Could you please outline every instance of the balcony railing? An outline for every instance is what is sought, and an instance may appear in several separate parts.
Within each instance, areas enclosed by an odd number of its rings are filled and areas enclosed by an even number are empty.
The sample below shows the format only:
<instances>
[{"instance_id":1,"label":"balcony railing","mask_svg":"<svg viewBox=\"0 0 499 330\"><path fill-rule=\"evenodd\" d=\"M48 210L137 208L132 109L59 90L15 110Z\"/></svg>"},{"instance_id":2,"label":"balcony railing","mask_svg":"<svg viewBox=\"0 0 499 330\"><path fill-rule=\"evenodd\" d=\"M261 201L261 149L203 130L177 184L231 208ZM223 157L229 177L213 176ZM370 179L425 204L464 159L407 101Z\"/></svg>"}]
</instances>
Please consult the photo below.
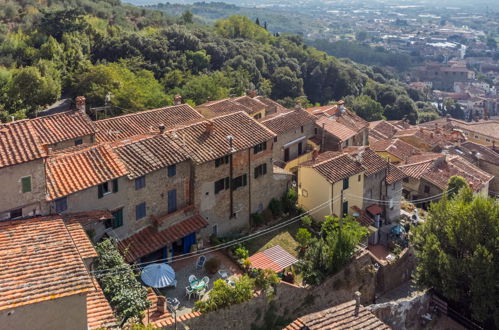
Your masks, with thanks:
<instances>
[{"instance_id":1,"label":"balcony railing","mask_svg":"<svg viewBox=\"0 0 499 330\"><path fill-rule=\"evenodd\" d=\"M304 151L303 151L301 155L298 155L297 157L286 162L284 169L291 172L300 164L313 159L313 154L316 149L318 152L318 148L313 142L307 141L307 144Z\"/></svg>"}]
</instances>

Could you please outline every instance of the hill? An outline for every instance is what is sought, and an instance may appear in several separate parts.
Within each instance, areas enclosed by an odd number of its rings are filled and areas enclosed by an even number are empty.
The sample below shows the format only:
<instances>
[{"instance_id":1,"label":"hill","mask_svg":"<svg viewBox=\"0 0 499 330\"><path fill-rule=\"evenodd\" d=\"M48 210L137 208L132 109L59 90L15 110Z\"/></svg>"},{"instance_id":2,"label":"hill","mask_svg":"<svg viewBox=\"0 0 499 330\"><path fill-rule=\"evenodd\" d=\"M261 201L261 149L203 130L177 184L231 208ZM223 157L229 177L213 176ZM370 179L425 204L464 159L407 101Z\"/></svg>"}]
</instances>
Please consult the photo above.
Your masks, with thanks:
<instances>
[{"instance_id":1,"label":"hill","mask_svg":"<svg viewBox=\"0 0 499 330\"><path fill-rule=\"evenodd\" d=\"M384 106L390 119L404 116L402 111L393 111L390 107L399 103L409 107L408 112L415 111L414 102L403 102L400 98L410 96L419 102L421 95L400 85L388 71L338 59L305 44L301 37L294 35L273 35L263 27L242 16L232 16L210 25L194 24L191 12L186 12L179 18L171 17L162 12L123 4L117 0L53 0L44 5L34 0L27 0L20 4L16 1L6 0L0 18L0 116L4 122L12 116L19 118L33 115L62 96L85 95L91 107L109 105L118 114L171 104L174 95L181 94L187 102L198 104L211 100L241 94L252 88L292 108L297 100L307 105L328 103L345 97L353 107L356 97L364 93L376 103L374 109ZM374 119L384 115L378 111Z\"/></svg>"}]
</instances>

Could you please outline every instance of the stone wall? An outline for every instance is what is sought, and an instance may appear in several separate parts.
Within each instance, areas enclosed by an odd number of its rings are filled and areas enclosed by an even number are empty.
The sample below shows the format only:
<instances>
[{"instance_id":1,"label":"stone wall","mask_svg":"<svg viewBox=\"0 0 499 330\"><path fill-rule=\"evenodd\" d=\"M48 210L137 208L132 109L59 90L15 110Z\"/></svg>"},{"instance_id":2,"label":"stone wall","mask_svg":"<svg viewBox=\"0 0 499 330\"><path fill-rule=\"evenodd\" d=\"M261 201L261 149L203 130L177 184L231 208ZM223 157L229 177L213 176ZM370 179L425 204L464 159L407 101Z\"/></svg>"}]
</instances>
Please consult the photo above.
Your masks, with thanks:
<instances>
[{"instance_id":1,"label":"stone wall","mask_svg":"<svg viewBox=\"0 0 499 330\"><path fill-rule=\"evenodd\" d=\"M411 279L411 274L415 268L416 262L412 248L406 248L401 253L397 261L392 263L384 263L378 262L379 266L376 276L376 294L379 295L398 287ZM374 256L372 260L375 260Z\"/></svg>"},{"instance_id":2,"label":"stone wall","mask_svg":"<svg viewBox=\"0 0 499 330\"><path fill-rule=\"evenodd\" d=\"M347 301L352 300L354 292L358 290L362 293L361 301L365 306L373 301L375 290L375 277L370 256L364 252L341 271L317 286L300 287L283 282L277 285L273 299L269 299L264 295L260 295L247 302L194 317L182 317L177 324L177 329L213 329L216 323L216 329L234 329L243 330L258 327L262 329L278 326L284 326L298 317L325 309ZM165 329L174 329L174 325L165 327Z\"/></svg>"},{"instance_id":3,"label":"stone wall","mask_svg":"<svg viewBox=\"0 0 499 330\"><path fill-rule=\"evenodd\" d=\"M430 299L430 295L426 292L422 292L409 298L405 298L380 304L371 305L366 307L369 310L385 323L393 328L399 330L414 330L425 329L425 326L420 316L428 312Z\"/></svg>"}]
</instances>

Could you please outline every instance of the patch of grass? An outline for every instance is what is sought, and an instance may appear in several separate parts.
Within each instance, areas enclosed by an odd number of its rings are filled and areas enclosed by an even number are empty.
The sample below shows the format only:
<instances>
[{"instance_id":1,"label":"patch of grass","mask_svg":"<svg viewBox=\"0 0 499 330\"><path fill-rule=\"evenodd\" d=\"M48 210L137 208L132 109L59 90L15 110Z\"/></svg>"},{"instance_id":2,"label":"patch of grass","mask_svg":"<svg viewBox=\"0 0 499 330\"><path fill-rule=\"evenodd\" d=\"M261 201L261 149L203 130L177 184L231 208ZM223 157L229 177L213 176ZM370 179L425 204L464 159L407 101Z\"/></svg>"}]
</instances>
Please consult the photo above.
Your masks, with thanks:
<instances>
[{"instance_id":1,"label":"patch of grass","mask_svg":"<svg viewBox=\"0 0 499 330\"><path fill-rule=\"evenodd\" d=\"M285 227L280 230L274 231L267 234L248 241L247 244L248 249L251 255L261 251L265 250L274 246L279 245L285 250L298 259L298 253L297 251L298 243L294 238L298 229L301 226L298 222L291 225Z\"/></svg>"}]
</instances>

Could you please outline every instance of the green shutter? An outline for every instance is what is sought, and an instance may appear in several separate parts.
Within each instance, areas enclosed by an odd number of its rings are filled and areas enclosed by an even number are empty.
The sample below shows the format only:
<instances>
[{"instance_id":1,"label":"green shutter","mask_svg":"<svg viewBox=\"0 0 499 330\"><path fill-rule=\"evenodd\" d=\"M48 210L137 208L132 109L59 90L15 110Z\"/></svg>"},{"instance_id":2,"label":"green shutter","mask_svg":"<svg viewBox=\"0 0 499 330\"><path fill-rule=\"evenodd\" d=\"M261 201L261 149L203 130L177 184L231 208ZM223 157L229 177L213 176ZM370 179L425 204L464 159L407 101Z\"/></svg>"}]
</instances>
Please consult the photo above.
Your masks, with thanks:
<instances>
[{"instance_id":1,"label":"green shutter","mask_svg":"<svg viewBox=\"0 0 499 330\"><path fill-rule=\"evenodd\" d=\"M22 193L31 192L31 177L24 177L21 179L22 187Z\"/></svg>"}]
</instances>

